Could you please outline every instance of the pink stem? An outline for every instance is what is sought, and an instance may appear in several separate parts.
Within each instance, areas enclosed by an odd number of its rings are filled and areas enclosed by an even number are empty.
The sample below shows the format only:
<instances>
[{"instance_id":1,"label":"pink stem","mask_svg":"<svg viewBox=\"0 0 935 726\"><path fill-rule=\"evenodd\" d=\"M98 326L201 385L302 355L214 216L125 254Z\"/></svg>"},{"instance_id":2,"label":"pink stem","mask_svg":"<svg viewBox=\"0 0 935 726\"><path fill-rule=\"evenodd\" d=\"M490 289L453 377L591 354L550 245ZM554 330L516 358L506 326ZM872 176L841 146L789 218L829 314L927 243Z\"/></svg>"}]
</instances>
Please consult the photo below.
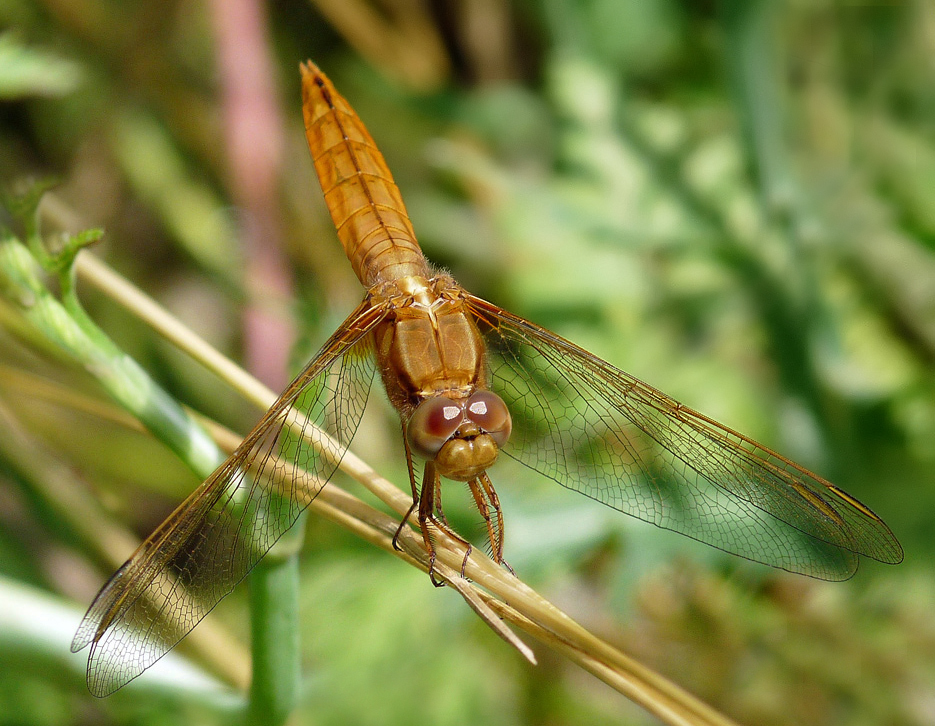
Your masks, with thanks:
<instances>
[{"instance_id":1,"label":"pink stem","mask_svg":"<svg viewBox=\"0 0 935 726\"><path fill-rule=\"evenodd\" d=\"M258 378L277 390L283 387L288 378L288 355L295 334L286 311L292 296L292 281L281 245L282 235L279 223L277 185L280 176L283 141L282 122L277 100L274 66L268 50L266 20L260 0L209 0L216 37L226 148L228 152L228 185L233 202L242 210L245 269L244 285L249 296L244 316L244 356L247 368Z\"/></svg>"}]
</instances>

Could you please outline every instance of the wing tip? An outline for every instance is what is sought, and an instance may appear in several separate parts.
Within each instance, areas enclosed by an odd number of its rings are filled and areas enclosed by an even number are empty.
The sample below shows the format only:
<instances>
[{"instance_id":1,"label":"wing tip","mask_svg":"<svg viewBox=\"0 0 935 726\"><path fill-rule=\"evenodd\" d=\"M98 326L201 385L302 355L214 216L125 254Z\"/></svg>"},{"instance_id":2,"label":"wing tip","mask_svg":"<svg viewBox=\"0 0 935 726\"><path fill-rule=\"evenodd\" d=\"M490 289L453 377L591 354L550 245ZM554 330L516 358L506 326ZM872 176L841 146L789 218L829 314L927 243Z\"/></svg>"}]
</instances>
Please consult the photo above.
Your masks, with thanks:
<instances>
[{"instance_id":1,"label":"wing tip","mask_svg":"<svg viewBox=\"0 0 935 726\"><path fill-rule=\"evenodd\" d=\"M887 546L884 552L878 557L870 556L874 559L882 563L890 565L899 565L905 560L905 551L894 535L890 531L890 538L887 542Z\"/></svg>"}]
</instances>

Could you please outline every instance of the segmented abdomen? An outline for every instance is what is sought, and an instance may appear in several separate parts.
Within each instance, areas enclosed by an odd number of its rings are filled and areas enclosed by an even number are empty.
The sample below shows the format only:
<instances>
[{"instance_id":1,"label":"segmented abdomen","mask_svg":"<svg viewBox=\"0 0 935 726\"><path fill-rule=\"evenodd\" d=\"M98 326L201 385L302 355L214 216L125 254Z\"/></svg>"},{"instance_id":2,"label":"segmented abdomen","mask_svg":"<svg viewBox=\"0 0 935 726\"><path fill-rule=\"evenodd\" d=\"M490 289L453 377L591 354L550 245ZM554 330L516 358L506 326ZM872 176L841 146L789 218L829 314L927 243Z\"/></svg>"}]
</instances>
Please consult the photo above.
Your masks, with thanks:
<instances>
[{"instance_id":1,"label":"segmented abdomen","mask_svg":"<svg viewBox=\"0 0 935 726\"><path fill-rule=\"evenodd\" d=\"M399 191L380 152L358 116L325 75L312 62L301 66L303 82L303 110L308 143L325 198L342 244L357 276L366 287L408 275L427 275L427 264L418 244Z\"/></svg>"}]
</instances>

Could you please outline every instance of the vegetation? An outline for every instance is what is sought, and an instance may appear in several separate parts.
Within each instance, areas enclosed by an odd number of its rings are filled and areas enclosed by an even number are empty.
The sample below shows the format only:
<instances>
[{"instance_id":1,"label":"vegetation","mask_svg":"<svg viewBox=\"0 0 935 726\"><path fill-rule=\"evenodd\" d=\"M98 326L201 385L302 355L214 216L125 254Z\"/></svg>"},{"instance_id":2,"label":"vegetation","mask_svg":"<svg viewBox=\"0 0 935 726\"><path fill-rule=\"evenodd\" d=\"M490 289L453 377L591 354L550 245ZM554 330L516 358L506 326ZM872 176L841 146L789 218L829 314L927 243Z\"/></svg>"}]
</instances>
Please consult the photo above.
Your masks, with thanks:
<instances>
[{"instance_id":1,"label":"vegetation","mask_svg":"<svg viewBox=\"0 0 935 726\"><path fill-rule=\"evenodd\" d=\"M828 477L883 516L908 553L899 568L867 562L850 582L826 583L763 568L625 517L504 462L496 477L506 519L506 558L520 576L592 632L742 724L924 724L931 721L935 593L930 536L935 511L935 98L935 6L922 0L872 4L841 0L486 0L478 2L183 0L4 0L0 5L0 280L0 724L223 723L244 712L252 722L353 723L643 724L657 721L569 659L533 640L537 667L492 633L453 588L434 589L427 577L341 527L383 523L399 516L355 509L337 494L250 581L229 597L158 667L105 701L90 697L84 683L85 658L66 652L80 615L103 580L215 465L217 421L243 434L257 420L267 392L238 375L206 370L172 321L163 325L88 256L105 261L226 355L278 391L347 315L363 294L338 244L307 152L301 120L298 62L311 57L354 105L387 157L427 255L476 293L555 331L677 398ZM398 420L376 391L352 449L409 496ZM446 512L458 531L481 535L468 495L446 491ZM335 482L383 513L388 509L345 473ZM662 718L661 696L631 694L614 685ZM259 642L250 688L250 631ZM718 723L683 711L681 723Z\"/></svg>"}]
</instances>

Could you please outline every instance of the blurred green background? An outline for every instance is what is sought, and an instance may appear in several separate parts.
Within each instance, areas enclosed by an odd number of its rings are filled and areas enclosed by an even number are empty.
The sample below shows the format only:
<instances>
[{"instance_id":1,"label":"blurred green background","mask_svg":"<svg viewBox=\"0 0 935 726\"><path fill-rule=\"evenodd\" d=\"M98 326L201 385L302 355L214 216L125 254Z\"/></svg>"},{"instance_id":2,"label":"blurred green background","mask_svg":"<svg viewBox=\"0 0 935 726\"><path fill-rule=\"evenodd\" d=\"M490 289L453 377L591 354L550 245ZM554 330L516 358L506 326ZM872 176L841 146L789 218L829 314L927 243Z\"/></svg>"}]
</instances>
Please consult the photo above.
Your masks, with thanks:
<instances>
[{"instance_id":1,"label":"blurred green background","mask_svg":"<svg viewBox=\"0 0 935 726\"><path fill-rule=\"evenodd\" d=\"M830 584L769 570L625 517L508 465L495 474L507 524L507 558L518 573L585 625L744 724L935 724L935 572L932 567L935 494L935 4L928 0L514 0L0 0L0 183L57 175L62 183L46 201L47 231L105 228L97 253L233 358L277 387L318 347L361 297L326 211L302 131L298 62L313 58L356 108L388 159L427 255L475 293L548 327L690 405L832 479L884 517L907 551L899 568L867 562L848 583ZM91 494L109 516L144 538L198 482L160 444L73 406L42 401L16 375L23 370L99 398L94 382L40 346L5 303L0 320L0 724L217 723L230 721L231 695L221 687L139 682L100 702L85 691L82 658L65 657L71 632L109 570L49 505L40 482ZM541 647L533 669L495 637L452 592L434 589L424 575L313 517L302 559L304 689L295 724L643 724L655 721L609 688ZM100 325L180 400L243 433L260 415L101 294L87 289L82 297ZM379 392L375 394L354 450L407 489L398 420ZM211 615L242 649L249 631L242 587ZM478 515L454 493L445 508L458 531L480 535Z\"/></svg>"}]
</instances>

